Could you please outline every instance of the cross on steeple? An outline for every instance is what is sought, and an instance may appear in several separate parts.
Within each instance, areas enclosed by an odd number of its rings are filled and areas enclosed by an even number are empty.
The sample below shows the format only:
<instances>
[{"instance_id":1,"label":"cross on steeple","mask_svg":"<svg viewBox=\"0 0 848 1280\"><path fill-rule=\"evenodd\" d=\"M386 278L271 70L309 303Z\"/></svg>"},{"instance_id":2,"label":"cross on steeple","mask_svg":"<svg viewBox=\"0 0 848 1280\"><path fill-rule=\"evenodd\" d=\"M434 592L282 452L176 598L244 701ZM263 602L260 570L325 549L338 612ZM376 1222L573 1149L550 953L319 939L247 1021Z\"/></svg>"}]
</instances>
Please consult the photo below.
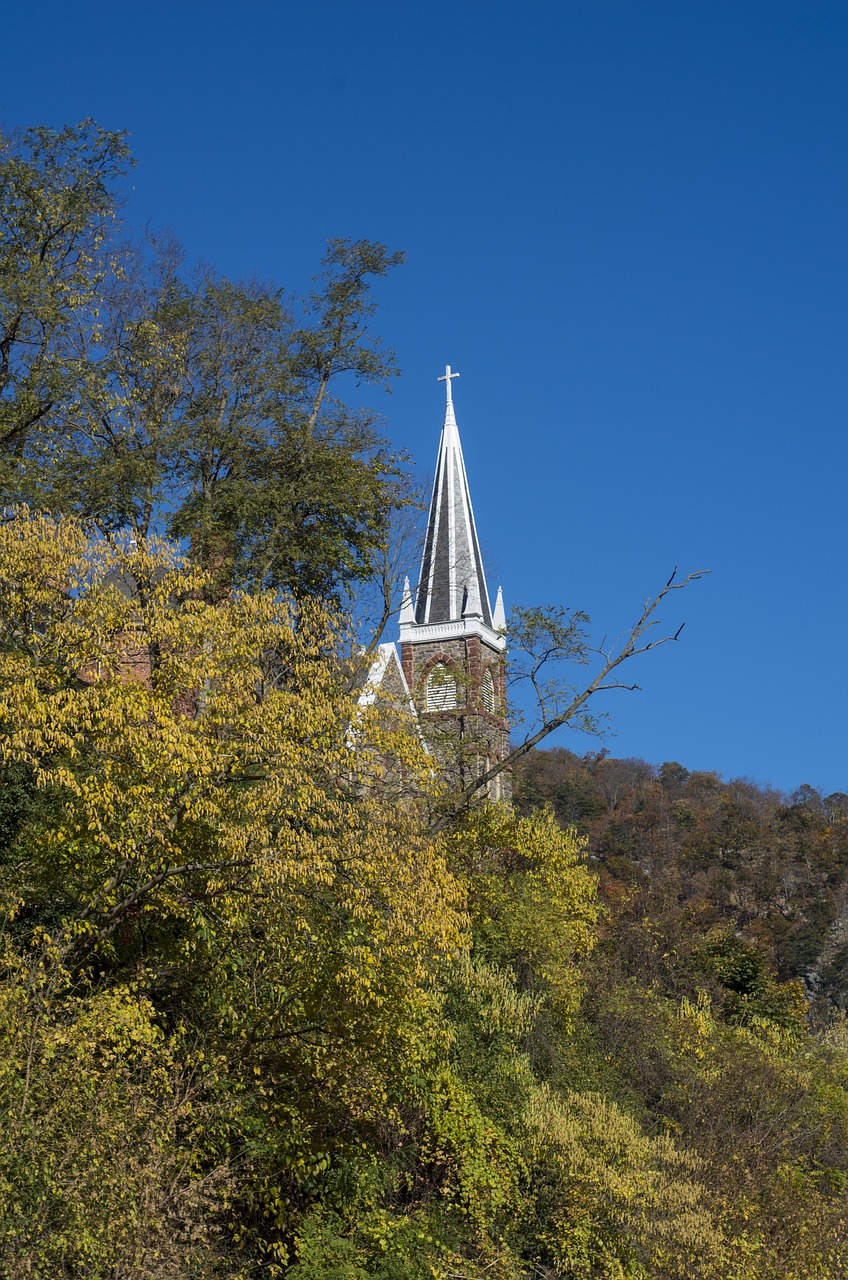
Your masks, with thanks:
<instances>
[{"instance_id":1,"label":"cross on steeple","mask_svg":"<svg viewBox=\"0 0 848 1280\"><path fill-rule=\"evenodd\" d=\"M440 376L437 380L446 382L447 402L448 408L453 408L452 402L451 383L452 379L460 376L460 374L452 372L450 366L446 364L446 370L445 375Z\"/></svg>"}]
</instances>

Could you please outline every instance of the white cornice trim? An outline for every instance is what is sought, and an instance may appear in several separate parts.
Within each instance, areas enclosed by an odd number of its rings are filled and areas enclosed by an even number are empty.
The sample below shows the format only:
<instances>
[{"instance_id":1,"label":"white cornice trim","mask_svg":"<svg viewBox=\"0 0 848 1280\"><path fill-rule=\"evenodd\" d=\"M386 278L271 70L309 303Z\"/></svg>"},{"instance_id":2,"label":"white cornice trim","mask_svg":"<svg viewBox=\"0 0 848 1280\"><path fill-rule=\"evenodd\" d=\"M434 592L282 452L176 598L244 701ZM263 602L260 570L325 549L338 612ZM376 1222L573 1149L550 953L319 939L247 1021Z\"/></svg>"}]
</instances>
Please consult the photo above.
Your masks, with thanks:
<instances>
[{"instance_id":1,"label":"white cornice trim","mask_svg":"<svg viewBox=\"0 0 848 1280\"><path fill-rule=\"evenodd\" d=\"M426 624L400 624L400 643L428 643L458 639L476 635L486 642L489 647L499 652L505 652L507 645L505 636L487 625L480 617L468 617L454 621Z\"/></svg>"}]
</instances>

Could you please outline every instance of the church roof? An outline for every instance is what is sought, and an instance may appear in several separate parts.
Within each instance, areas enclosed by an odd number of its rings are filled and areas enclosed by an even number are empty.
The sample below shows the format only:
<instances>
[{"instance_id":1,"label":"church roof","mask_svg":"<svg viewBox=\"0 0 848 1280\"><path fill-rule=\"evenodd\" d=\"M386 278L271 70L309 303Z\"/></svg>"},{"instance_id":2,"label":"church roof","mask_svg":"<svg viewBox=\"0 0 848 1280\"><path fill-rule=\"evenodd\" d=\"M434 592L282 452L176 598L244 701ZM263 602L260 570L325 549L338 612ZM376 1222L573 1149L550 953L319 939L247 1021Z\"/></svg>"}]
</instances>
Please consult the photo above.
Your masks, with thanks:
<instances>
[{"instance_id":1,"label":"church roof","mask_svg":"<svg viewBox=\"0 0 848 1280\"><path fill-rule=\"evenodd\" d=\"M451 380L458 376L447 366L445 375L447 403L440 443L415 609L415 623L420 626L478 618L491 629L493 620L468 485L461 444L452 401Z\"/></svg>"}]
</instances>

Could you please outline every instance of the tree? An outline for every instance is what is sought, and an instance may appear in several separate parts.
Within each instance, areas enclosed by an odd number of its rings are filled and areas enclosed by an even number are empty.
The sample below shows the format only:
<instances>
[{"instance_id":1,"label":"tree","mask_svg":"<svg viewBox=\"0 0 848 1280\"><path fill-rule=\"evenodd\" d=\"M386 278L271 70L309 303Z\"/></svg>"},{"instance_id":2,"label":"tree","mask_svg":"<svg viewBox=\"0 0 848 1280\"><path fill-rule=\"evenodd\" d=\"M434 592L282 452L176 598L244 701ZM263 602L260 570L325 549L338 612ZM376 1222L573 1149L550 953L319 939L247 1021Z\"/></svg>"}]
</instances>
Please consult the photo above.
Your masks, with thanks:
<instances>
[{"instance_id":1,"label":"tree","mask_svg":"<svg viewBox=\"0 0 848 1280\"><path fill-rule=\"evenodd\" d=\"M361 382L382 384L397 373L393 357L367 329L375 309L370 287L403 259L375 242L333 240L325 257L319 289L307 300L300 315L283 307L276 292L254 284L245 289L207 276L193 306L188 377L191 385L180 451L180 473L189 490L170 522L171 533L191 538L200 562L208 567L222 558L233 566L236 581L258 588L275 587L336 599L375 570L376 555L385 544L392 513L408 503L401 458L393 454L376 429L375 414L352 409L332 393L335 383L345 374Z\"/></svg>"},{"instance_id":2,"label":"tree","mask_svg":"<svg viewBox=\"0 0 848 1280\"><path fill-rule=\"evenodd\" d=\"M124 133L105 131L89 120L57 132L41 126L16 135L0 135L0 414L0 482L8 492L20 492L23 456L46 457L57 410L73 399L81 370L71 335L79 323L92 324L104 269L104 246L110 234L115 213L114 184L130 163Z\"/></svg>"},{"instance_id":3,"label":"tree","mask_svg":"<svg viewBox=\"0 0 848 1280\"><path fill-rule=\"evenodd\" d=\"M345 259L338 242L331 248L327 308L341 313L331 334L319 314L316 329L298 322L296 303L284 303L278 289L255 282L232 283L205 269L195 278L184 276L180 247L159 238L146 246L125 247L115 259L113 277L104 285L98 326L90 337L80 333L80 364L87 372L64 422L63 446L53 464L50 489L41 490L52 509L71 510L108 531L129 527L137 538L164 532L190 543L194 563L215 572L220 592L235 584L277 588L339 600L358 580L370 576L394 509L406 502L401 464L378 433L373 414L348 408L330 395L334 378L356 371L357 355L363 378L388 376L392 359L378 360L376 340L363 340L362 328L371 312L363 258L380 274L395 260L371 246L348 246L358 284L330 306L345 278ZM359 350L346 337L346 326L358 326ZM317 372L313 366L322 350L326 359Z\"/></svg>"},{"instance_id":4,"label":"tree","mask_svg":"<svg viewBox=\"0 0 848 1280\"><path fill-rule=\"evenodd\" d=\"M393 512L409 503L403 460L383 439L376 414L348 404L338 388L350 382L387 385L396 372L394 357L370 330L375 308L371 286L400 263L403 257L372 241L331 240L315 291L303 301L287 300L276 285L227 281L208 269L187 271L181 247L164 235L128 240L115 219L115 183L130 161L124 137L87 123L59 132L40 129L0 140L0 489L8 501L27 500L42 509L78 514L109 535L128 528L136 538L167 534L191 543L194 562L217 573L219 593L235 584L277 588L339 600L379 569Z\"/></svg>"},{"instance_id":5,"label":"tree","mask_svg":"<svg viewBox=\"0 0 848 1280\"><path fill-rule=\"evenodd\" d=\"M415 806L394 804L393 769L430 786L429 769L416 737L386 722L376 704L356 711L357 751L350 744L357 695L340 623L316 602L295 603L271 593L205 600L201 573L163 545L89 538L78 523L21 512L0 530L0 747L4 761L37 788L43 807L27 807L25 794L0 866L8 980L0 995L9 1007L16 1054L2 1082L5 1101L29 1135L41 1124L46 1142L32 1175L52 1215L67 1183L49 1173L58 1153L47 1139L88 1105L85 1092L62 1087L63 1109L48 1111L57 1042L73 1045L75 1073L93 1071L101 1053L113 1055L117 1096L105 1095L90 1139L91 1160L99 1160L100 1122L121 1134L142 1102L135 1031L110 1030L110 1019L123 1019L151 1041L151 1070L163 1070L162 1094L214 1112L180 1187L193 1195L208 1176L222 1192L207 1212L220 1227L237 1216L244 1239L269 1250L268 1265L284 1259L303 1183L325 1167L326 1151L384 1120L398 1071L420 1071L438 1037L432 979L439 961L462 944L461 895L439 844L425 838ZM82 1266L81 1238L101 1220L96 1204L73 1226L69 1257ZM132 1200L131 1215L144 1213L145 1164L119 1194ZM179 1125L157 1168L166 1181L183 1137ZM14 1178L15 1144L3 1151L0 1180ZM9 1242L22 1228L16 1210L0 1221ZM115 576L146 588L133 598L115 589ZM115 1213L131 1213L119 1196L108 1201ZM166 1228L157 1217L146 1238Z\"/></svg>"}]
</instances>

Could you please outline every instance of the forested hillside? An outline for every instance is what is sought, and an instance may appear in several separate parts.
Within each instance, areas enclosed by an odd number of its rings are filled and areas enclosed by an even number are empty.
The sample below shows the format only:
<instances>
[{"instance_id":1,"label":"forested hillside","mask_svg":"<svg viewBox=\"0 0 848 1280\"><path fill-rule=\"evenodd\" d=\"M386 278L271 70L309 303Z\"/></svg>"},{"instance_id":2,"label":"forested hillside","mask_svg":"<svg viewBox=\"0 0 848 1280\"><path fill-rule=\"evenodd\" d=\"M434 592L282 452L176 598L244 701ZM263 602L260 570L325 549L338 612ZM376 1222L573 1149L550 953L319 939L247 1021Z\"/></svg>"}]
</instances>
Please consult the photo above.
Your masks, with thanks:
<instances>
[{"instance_id":1,"label":"forested hillside","mask_svg":"<svg viewBox=\"0 0 848 1280\"><path fill-rule=\"evenodd\" d=\"M674 761L656 768L639 759L613 759L604 751L580 758L562 749L535 753L522 762L516 796L521 809L550 803L562 827L573 827L587 839L587 855L598 871L604 897L612 904L627 902L629 913L648 913L674 939L676 949L697 935L716 936L729 931L747 943L780 980L801 979L817 1016L827 1020L835 1007L843 1008L848 1000L848 922L845 887L848 870L848 796L840 792L825 796L806 783L789 796L742 779L724 783L717 773L690 772Z\"/></svg>"},{"instance_id":2,"label":"forested hillside","mask_svg":"<svg viewBox=\"0 0 848 1280\"><path fill-rule=\"evenodd\" d=\"M358 592L370 585L392 605L393 517L409 500L403 469L370 415L344 397L352 378L381 385L394 368L371 329L371 285L399 260L378 244L333 242L314 295L299 301L275 286L231 282L185 265L175 245L152 236L135 245L116 219L115 188L128 159L123 138L89 125L4 139L0 167L0 455L4 503L0 547L0 1272L12 1280L265 1280L835 1280L848 1274L848 1036L842 1018L841 887L845 858L844 799L803 790L790 800L708 774L556 751L529 754L516 774L516 808L448 794L402 707L360 694L369 659L356 641Z\"/></svg>"}]
</instances>

